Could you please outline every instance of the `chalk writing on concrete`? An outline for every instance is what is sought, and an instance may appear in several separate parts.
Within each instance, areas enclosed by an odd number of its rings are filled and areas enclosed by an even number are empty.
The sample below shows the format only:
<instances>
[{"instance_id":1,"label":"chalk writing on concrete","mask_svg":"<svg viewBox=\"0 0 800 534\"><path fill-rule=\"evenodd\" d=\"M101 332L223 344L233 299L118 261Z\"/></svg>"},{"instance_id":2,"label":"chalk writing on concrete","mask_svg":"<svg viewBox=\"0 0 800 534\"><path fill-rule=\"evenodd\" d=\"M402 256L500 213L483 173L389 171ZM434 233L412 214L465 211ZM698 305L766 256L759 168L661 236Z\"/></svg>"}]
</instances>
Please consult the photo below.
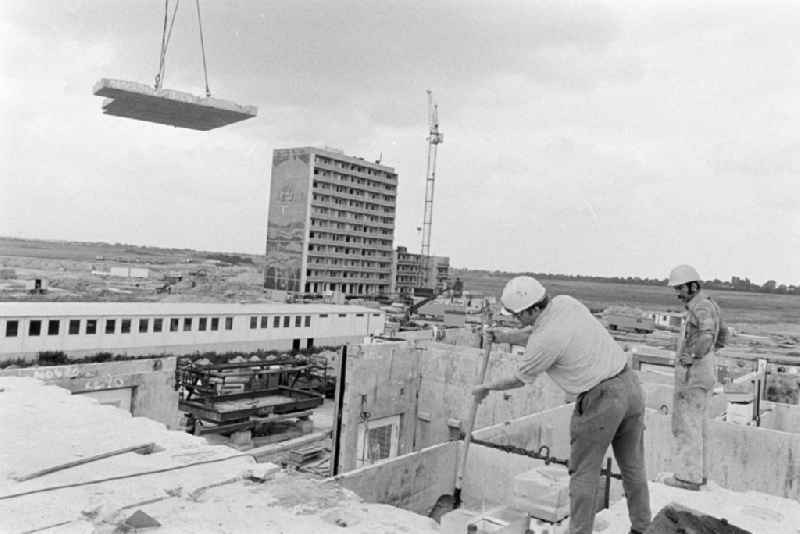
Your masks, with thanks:
<instances>
[{"instance_id":1,"label":"chalk writing on concrete","mask_svg":"<svg viewBox=\"0 0 800 534\"><path fill-rule=\"evenodd\" d=\"M120 377L109 376L101 377L85 381L85 390L95 390L119 388L124 387L125 381Z\"/></svg>"},{"instance_id":2,"label":"chalk writing on concrete","mask_svg":"<svg viewBox=\"0 0 800 534\"><path fill-rule=\"evenodd\" d=\"M91 378L97 376L97 370L83 368L79 366L70 366L66 367L40 368L33 371L33 377L37 379L44 380L70 379L77 378Z\"/></svg>"}]
</instances>

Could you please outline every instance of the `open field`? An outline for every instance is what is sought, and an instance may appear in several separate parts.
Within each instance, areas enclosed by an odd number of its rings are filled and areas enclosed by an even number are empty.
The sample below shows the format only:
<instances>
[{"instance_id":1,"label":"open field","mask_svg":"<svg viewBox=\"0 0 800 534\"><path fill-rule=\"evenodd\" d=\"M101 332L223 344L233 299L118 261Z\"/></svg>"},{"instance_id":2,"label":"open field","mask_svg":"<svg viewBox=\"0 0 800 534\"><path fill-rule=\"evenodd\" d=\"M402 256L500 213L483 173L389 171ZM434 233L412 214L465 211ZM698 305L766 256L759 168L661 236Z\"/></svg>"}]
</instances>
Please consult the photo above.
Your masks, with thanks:
<instances>
[{"instance_id":1,"label":"open field","mask_svg":"<svg viewBox=\"0 0 800 534\"><path fill-rule=\"evenodd\" d=\"M262 273L263 256L240 254L228 254L181 249L171 249L118 244L31 240L0 237L0 269L13 273L0 279L0 300L156 301L250 301L263 300ZM127 278L92 274L92 270L105 271L117 266L125 266L149 269L148 278ZM25 290L25 281L43 277L50 282L46 295L29 295ZM163 291L168 277L176 274L183 278L179 283L170 282L169 292Z\"/></svg>"},{"instance_id":2,"label":"open field","mask_svg":"<svg viewBox=\"0 0 800 534\"><path fill-rule=\"evenodd\" d=\"M712 290L708 293L720 304L726 322L734 326L748 325L747 330L754 333L782 333L800 336L800 297L793 295L784 295ZM598 310L614 305L639 307L646 310L681 311L683 307L670 288L657 286L560 280L546 280L542 282L553 295L566 294L576 297L593 310ZM462 277L465 288L480 291L492 295L499 295L508 277L488 276L484 273L468 270Z\"/></svg>"},{"instance_id":3,"label":"open field","mask_svg":"<svg viewBox=\"0 0 800 534\"><path fill-rule=\"evenodd\" d=\"M31 299L19 290L24 280L39 276L48 278L52 289L49 294L38 298L45 300L179 300L202 301L259 300L264 298L262 288L264 256L260 255L228 254L186 249L172 249L119 244L32 240L0 237L0 268L14 269L16 279L0 281L0 300ZM741 331L757 334L800 335L800 296L712 290L711 294L719 303L727 322ZM569 294L582 301L593 310L601 310L611 305L632 306L648 310L681 311L681 305L669 288L657 286L561 280L545 280L545 286L554 294ZM509 276L480 271L458 270L465 288L491 295L499 295ZM91 274L92 268L105 269L113 265L126 265L150 268L150 278L140 282L117 278L101 277ZM171 294L156 294L155 288L163 284L165 273L185 274L184 282L173 286Z\"/></svg>"}]
</instances>

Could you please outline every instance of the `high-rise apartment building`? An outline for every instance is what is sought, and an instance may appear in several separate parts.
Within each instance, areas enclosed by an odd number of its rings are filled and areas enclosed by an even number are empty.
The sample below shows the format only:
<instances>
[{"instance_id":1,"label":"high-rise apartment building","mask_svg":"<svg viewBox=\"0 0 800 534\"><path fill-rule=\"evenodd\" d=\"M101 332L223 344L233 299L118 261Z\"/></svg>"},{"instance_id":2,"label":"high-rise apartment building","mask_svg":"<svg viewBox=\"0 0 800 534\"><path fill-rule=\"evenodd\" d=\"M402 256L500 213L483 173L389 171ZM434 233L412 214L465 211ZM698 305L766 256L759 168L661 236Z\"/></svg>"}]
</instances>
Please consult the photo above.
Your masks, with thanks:
<instances>
[{"instance_id":1,"label":"high-rise apartment building","mask_svg":"<svg viewBox=\"0 0 800 534\"><path fill-rule=\"evenodd\" d=\"M409 252L405 246L398 246L395 251L395 291L402 295L412 295L414 288L440 289L447 286L449 282L449 257L443 256L422 256L418 254Z\"/></svg>"},{"instance_id":2,"label":"high-rise apartment building","mask_svg":"<svg viewBox=\"0 0 800 534\"><path fill-rule=\"evenodd\" d=\"M273 154L266 251L265 288L320 294L331 290L358 296L389 294L393 289L392 269L396 198L398 177L393 168L346 155L337 150L303 147L275 150Z\"/></svg>"}]
</instances>

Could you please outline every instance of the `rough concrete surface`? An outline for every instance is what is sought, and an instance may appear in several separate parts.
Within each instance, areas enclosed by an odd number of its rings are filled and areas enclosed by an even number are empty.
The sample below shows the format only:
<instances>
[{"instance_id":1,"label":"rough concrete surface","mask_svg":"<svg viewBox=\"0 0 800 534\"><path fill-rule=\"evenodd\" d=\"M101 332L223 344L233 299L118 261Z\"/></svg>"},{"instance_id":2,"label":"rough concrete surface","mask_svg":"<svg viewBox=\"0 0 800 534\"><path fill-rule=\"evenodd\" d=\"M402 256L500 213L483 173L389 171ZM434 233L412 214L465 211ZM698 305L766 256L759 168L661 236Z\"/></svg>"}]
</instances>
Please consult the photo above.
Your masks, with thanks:
<instances>
[{"instance_id":1,"label":"rough concrete surface","mask_svg":"<svg viewBox=\"0 0 800 534\"><path fill-rule=\"evenodd\" d=\"M229 101L208 97L198 97L185 92L163 89L157 90L146 85L128 81L102 78L93 86L93 95L107 97L102 104L104 114L169 125L177 127L206 131L254 117L257 113L256 106L243 106Z\"/></svg>"},{"instance_id":2,"label":"rough concrete surface","mask_svg":"<svg viewBox=\"0 0 800 534\"><path fill-rule=\"evenodd\" d=\"M352 492L332 482L280 472L276 465L256 463L252 457L223 446L208 446L204 439L180 432L168 431L162 424L143 418L134 418L120 409L99 405L94 399L72 395L67 391L27 377L0 377L0 426L3 430L0 451L0 532L26 532L31 531L105 533L117 532L122 522L139 510L160 522L159 532L283 532L287 534L340 532L367 533L437 532L431 519L391 506L365 503ZM65 469L20 483L16 476L144 442L156 443L155 451L146 455L127 453Z\"/></svg>"},{"instance_id":3,"label":"rough concrete surface","mask_svg":"<svg viewBox=\"0 0 800 534\"><path fill-rule=\"evenodd\" d=\"M739 492L724 489L712 482L700 492L693 492L674 488L652 481L649 485L651 501L651 508L655 513L670 504L674 503L720 519L726 519L729 523L756 534L798 534L800 526L800 503L795 500L785 499L753 491ZM595 524L595 532L606 534L627 534L630 525L627 515L627 504L625 499L621 498L608 509L597 513Z\"/></svg>"}]
</instances>

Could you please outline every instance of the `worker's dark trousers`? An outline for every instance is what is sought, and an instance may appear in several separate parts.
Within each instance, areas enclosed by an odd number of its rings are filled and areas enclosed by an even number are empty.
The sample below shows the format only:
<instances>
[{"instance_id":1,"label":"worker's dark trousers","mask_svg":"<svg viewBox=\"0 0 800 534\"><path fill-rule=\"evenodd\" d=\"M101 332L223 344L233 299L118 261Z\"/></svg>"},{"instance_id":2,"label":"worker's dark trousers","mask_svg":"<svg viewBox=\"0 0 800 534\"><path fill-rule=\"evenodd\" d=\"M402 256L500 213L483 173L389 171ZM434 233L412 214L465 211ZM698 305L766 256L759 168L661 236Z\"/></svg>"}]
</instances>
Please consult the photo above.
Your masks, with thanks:
<instances>
[{"instance_id":1,"label":"worker's dark trousers","mask_svg":"<svg viewBox=\"0 0 800 534\"><path fill-rule=\"evenodd\" d=\"M643 435L644 427L644 396L638 377L633 371L627 369L619 375L603 382L577 397L571 421L570 494L570 533L575 534L591 534L597 503L601 469L606 452L611 444L618 465L622 473L623 485L627 500L630 521L633 529L643 532L648 528L651 518L644 453Z\"/></svg>"}]
</instances>

